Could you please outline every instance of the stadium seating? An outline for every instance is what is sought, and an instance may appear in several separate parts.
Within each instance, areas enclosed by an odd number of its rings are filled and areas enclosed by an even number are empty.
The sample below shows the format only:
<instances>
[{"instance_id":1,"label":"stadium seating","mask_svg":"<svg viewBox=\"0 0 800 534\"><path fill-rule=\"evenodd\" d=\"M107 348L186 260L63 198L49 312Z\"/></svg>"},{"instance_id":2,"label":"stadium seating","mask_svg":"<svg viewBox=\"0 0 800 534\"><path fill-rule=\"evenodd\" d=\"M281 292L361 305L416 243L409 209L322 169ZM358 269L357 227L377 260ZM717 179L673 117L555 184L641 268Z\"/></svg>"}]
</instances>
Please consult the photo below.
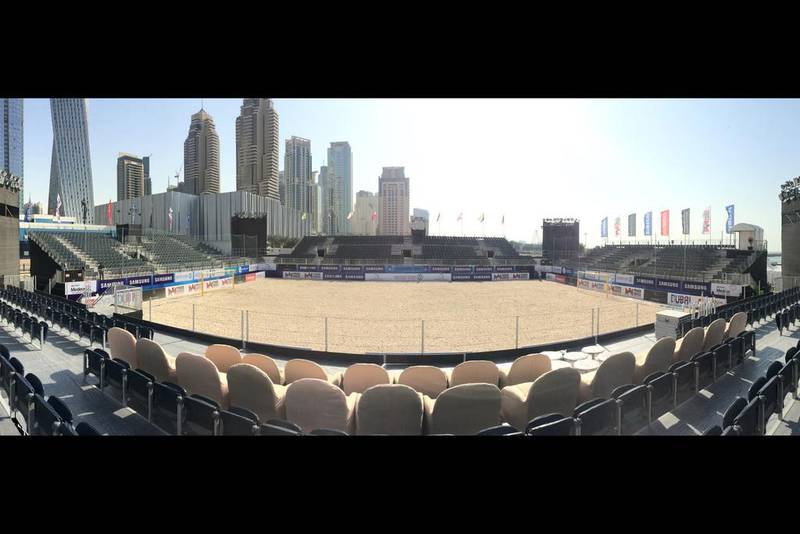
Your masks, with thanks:
<instances>
[{"instance_id":1,"label":"stadium seating","mask_svg":"<svg viewBox=\"0 0 800 534\"><path fill-rule=\"evenodd\" d=\"M450 373L448 377L448 382L450 387L458 386L462 384L483 383L491 384L496 386L500 386L500 372L495 363L490 361L482 360L474 360L464 362L456 366Z\"/></svg>"},{"instance_id":2,"label":"stadium seating","mask_svg":"<svg viewBox=\"0 0 800 534\"><path fill-rule=\"evenodd\" d=\"M635 366L632 382L635 384L641 384L646 376L658 371L664 371L671 365L675 351L675 340L669 337L664 337L659 340L645 353L636 355Z\"/></svg>"},{"instance_id":3,"label":"stadium seating","mask_svg":"<svg viewBox=\"0 0 800 534\"><path fill-rule=\"evenodd\" d=\"M205 357L213 362L220 373L227 373L228 369L232 366L242 362L242 357L239 350L235 347L224 344L211 344L206 350Z\"/></svg>"},{"instance_id":4,"label":"stadium seating","mask_svg":"<svg viewBox=\"0 0 800 534\"><path fill-rule=\"evenodd\" d=\"M609 398L613 390L620 386L632 383L636 365L636 358L631 352L623 352L608 357L597 370L581 375L579 402L584 402L596 398Z\"/></svg>"},{"instance_id":5,"label":"stadium seating","mask_svg":"<svg viewBox=\"0 0 800 534\"><path fill-rule=\"evenodd\" d=\"M509 386L529 382L533 382L540 376L552 370L552 364L553 360L547 356L542 354L532 354L519 357L512 364L507 374L501 372L501 386Z\"/></svg>"},{"instance_id":6,"label":"stadium seating","mask_svg":"<svg viewBox=\"0 0 800 534\"><path fill-rule=\"evenodd\" d=\"M501 392L496 385L481 383L468 383L450 387L439 395L435 400L424 396L425 410L425 426L427 434L444 434L465 435L476 434L486 428L499 425L501 421Z\"/></svg>"},{"instance_id":7,"label":"stadium seating","mask_svg":"<svg viewBox=\"0 0 800 534\"><path fill-rule=\"evenodd\" d=\"M440 393L448 388L448 378L446 373L439 367L420 365L404 368L395 378L395 383L410 386L416 391L433 399L437 398Z\"/></svg>"},{"instance_id":8,"label":"stadium seating","mask_svg":"<svg viewBox=\"0 0 800 534\"><path fill-rule=\"evenodd\" d=\"M362 393L369 388L375 385L382 384L391 384L392 381L387 371L382 367L378 365L369 363L357 363L348 367L343 374L342 379L341 386L346 396L355 393Z\"/></svg>"},{"instance_id":9,"label":"stadium seating","mask_svg":"<svg viewBox=\"0 0 800 534\"><path fill-rule=\"evenodd\" d=\"M178 380L178 384L190 394L199 394L211 399L224 409L229 408L229 391L226 377L218 371L216 365L205 357L182 351L176 358L176 373Z\"/></svg>"},{"instance_id":10,"label":"stadium seating","mask_svg":"<svg viewBox=\"0 0 800 534\"><path fill-rule=\"evenodd\" d=\"M356 408L356 433L360 435L422 435L424 408L423 395L408 386L400 384L379 384L368 388L359 396Z\"/></svg>"},{"instance_id":11,"label":"stadium seating","mask_svg":"<svg viewBox=\"0 0 800 534\"><path fill-rule=\"evenodd\" d=\"M273 384L282 385L284 382L283 373L274 360L268 356L254 353L242 355L241 363L246 363L254 366L260 369L268 375Z\"/></svg>"},{"instance_id":12,"label":"stadium seating","mask_svg":"<svg viewBox=\"0 0 800 534\"><path fill-rule=\"evenodd\" d=\"M581 377L577 370L570 368L562 368L545 373L532 382L518 384L504 387L501 393L503 418L516 428L525 428L528 422L538 416L553 413L563 414L572 412L578 402L579 388Z\"/></svg>"},{"instance_id":13,"label":"stadium seating","mask_svg":"<svg viewBox=\"0 0 800 534\"><path fill-rule=\"evenodd\" d=\"M136 344L137 368L149 374L156 380L162 382L175 382L177 379L175 361L175 357L167 355L160 345L148 339L139 339Z\"/></svg>"},{"instance_id":14,"label":"stadium seating","mask_svg":"<svg viewBox=\"0 0 800 534\"><path fill-rule=\"evenodd\" d=\"M230 407L243 408L248 410L257 416L257 421L267 421L271 419L284 419L284 402L286 394L286 387L278 384L274 384L267 373L249 363L238 363L229 368L227 374L227 380L229 395Z\"/></svg>"},{"instance_id":15,"label":"stadium seating","mask_svg":"<svg viewBox=\"0 0 800 534\"><path fill-rule=\"evenodd\" d=\"M713 347L717 345L723 341L726 325L725 319L720 318L715 320L705 329L705 333L702 351L708 351Z\"/></svg>"},{"instance_id":16,"label":"stadium seating","mask_svg":"<svg viewBox=\"0 0 800 534\"><path fill-rule=\"evenodd\" d=\"M284 384L287 386L298 380L305 378L313 378L327 381L338 386L341 381L341 374L336 374L333 376L329 376L320 365L309 360L301 359L293 359L286 363L284 370Z\"/></svg>"},{"instance_id":17,"label":"stadium seating","mask_svg":"<svg viewBox=\"0 0 800 534\"><path fill-rule=\"evenodd\" d=\"M129 331L114 327L108 330L108 338L109 350L112 358L119 359L125 361L130 367L134 368L138 367L136 348L136 339Z\"/></svg>"},{"instance_id":18,"label":"stadium seating","mask_svg":"<svg viewBox=\"0 0 800 534\"><path fill-rule=\"evenodd\" d=\"M673 363L687 361L695 354L702 351L705 334L703 327L696 327L689 331L689 332L676 342L673 357Z\"/></svg>"},{"instance_id":19,"label":"stadium seating","mask_svg":"<svg viewBox=\"0 0 800 534\"><path fill-rule=\"evenodd\" d=\"M309 432L315 429L326 428L353 433L355 420L354 411L359 394L355 393L348 396L338 387L325 380L316 378L301 378L294 381L287 387L285 401L285 411L287 419L300 427L303 432Z\"/></svg>"}]
</instances>

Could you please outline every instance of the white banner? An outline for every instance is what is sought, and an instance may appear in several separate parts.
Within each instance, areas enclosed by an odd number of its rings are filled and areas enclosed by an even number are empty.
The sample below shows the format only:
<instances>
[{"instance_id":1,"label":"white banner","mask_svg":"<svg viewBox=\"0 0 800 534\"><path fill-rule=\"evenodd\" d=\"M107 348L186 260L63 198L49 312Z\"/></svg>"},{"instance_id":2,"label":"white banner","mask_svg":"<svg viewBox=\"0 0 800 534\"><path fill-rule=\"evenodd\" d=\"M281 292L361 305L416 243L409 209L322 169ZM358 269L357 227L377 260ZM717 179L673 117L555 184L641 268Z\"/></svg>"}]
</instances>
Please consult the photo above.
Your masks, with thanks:
<instances>
[{"instance_id":1,"label":"white banner","mask_svg":"<svg viewBox=\"0 0 800 534\"><path fill-rule=\"evenodd\" d=\"M614 275L610 273L602 272L584 271L582 279L591 280L605 282L612 280Z\"/></svg>"},{"instance_id":2,"label":"white banner","mask_svg":"<svg viewBox=\"0 0 800 534\"><path fill-rule=\"evenodd\" d=\"M522 273L512 272L510 273L492 273L492 279L496 281L526 280L529 280L530 276L529 273Z\"/></svg>"},{"instance_id":3,"label":"white banner","mask_svg":"<svg viewBox=\"0 0 800 534\"><path fill-rule=\"evenodd\" d=\"M177 283L186 282L191 282L194 278L194 272L179 272L174 274L174 281Z\"/></svg>"},{"instance_id":4,"label":"white banner","mask_svg":"<svg viewBox=\"0 0 800 534\"><path fill-rule=\"evenodd\" d=\"M194 283L183 286L186 287L186 291L188 294L201 293L202 291L202 285L199 281Z\"/></svg>"},{"instance_id":5,"label":"white banner","mask_svg":"<svg viewBox=\"0 0 800 534\"><path fill-rule=\"evenodd\" d=\"M276 271L278 266L274 263L264 263L263 266L263 270L268 271ZM260 266L263 264L259 264Z\"/></svg>"},{"instance_id":6,"label":"white banner","mask_svg":"<svg viewBox=\"0 0 800 534\"><path fill-rule=\"evenodd\" d=\"M549 272L545 274L545 279L549 281L555 281L555 276L553 273L549 273Z\"/></svg>"},{"instance_id":7,"label":"white banner","mask_svg":"<svg viewBox=\"0 0 800 534\"><path fill-rule=\"evenodd\" d=\"M92 293L96 292L97 284L96 280L90 280L92 281L69 282L65 282L65 294L70 295L81 294L88 290L92 292Z\"/></svg>"},{"instance_id":8,"label":"white banner","mask_svg":"<svg viewBox=\"0 0 800 534\"><path fill-rule=\"evenodd\" d=\"M626 274L615 274L614 280L616 283L623 284L634 285L634 275Z\"/></svg>"},{"instance_id":9,"label":"white banner","mask_svg":"<svg viewBox=\"0 0 800 534\"><path fill-rule=\"evenodd\" d=\"M185 295L188 287L187 285L179 285L177 286L171 286L166 288L166 298L179 297Z\"/></svg>"},{"instance_id":10,"label":"white banner","mask_svg":"<svg viewBox=\"0 0 800 534\"><path fill-rule=\"evenodd\" d=\"M288 279L295 279L299 280L303 279L312 280L323 280L323 272L305 271L283 271L283 278Z\"/></svg>"},{"instance_id":11,"label":"white banner","mask_svg":"<svg viewBox=\"0 0 800 534\"><path fill-rule=\"evenodd\" d=\"M704 297L692 295L668 293L668 304L671 306L694 307L699 307L706 303L712 302L717 306L725 305L727 300L713 297Z\"/></svg>"},{"instance_id":12,"label":"white banner","mask_svg":"<svg viewBox=\"0 0 800 534\"><path fill-rule=\"evenodd\" d=\"M742 286L738 285L724 284L715 283L711 282L711 290L712 294L722 296L733 296L737 297L741 296L742 292Z\"/></svg>"},{"instance_id":13,"label":"white banner","mask_svg":"<svg viewBox=\"0 0 800 534\"><path fill-rule=\"evenodd\" d=\"M265 273L264 271L260 271L255 273L256 278L265 278Z\"/></svg>"},{"instance_id":14,"label":"white banner","mask_svg":"<svg viewBox=\"0 0 800 534\"><path fill-rule=\"evenodd\" d=\"M434 281L451 281L451 273L365 273L365 280L370 281L402 281L411 282Z\"/></svg>"},{"instance_id":15,"label":"white banner","mask_svg":"<svg viewBox=\"0 0 800 534\"><path fill-rule=\"evenodd\" d=\"M613 295L619 296L638 299L639 300L644 300L644 290L640 288L630 287L612 284L611 289Z\"/></svg>"},{"instance_id":16,"label":"white banner","mask_svg":"<svg viewBox=\"0 0 800 534\"><path fill-rule=\"evenodd\" d=\"M607 292L607 284L603 282L594 281L588 280L577 280L577 286L582 289L586 289L601 292Z\"/></svg>"}]
</instances>

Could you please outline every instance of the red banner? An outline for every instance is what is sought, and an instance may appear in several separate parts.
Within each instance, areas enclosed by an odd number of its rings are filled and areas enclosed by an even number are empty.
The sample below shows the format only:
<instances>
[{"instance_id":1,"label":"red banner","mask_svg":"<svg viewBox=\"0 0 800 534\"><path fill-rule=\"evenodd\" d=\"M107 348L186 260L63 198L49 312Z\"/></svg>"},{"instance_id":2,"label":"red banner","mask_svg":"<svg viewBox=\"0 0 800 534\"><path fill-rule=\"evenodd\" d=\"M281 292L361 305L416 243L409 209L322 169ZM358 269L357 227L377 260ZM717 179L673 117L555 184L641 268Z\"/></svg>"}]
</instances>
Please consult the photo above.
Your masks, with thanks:
<instances>
[{"instance_id":1,"label":"red banner","mask_svg":"<svg viewBox=\"0 0 800 534\"><path fill-rule=\"evenodd\" d=\"M669 210L661 211L661 235L664 236L669 235Z\"/></svg>"}]
</instances>

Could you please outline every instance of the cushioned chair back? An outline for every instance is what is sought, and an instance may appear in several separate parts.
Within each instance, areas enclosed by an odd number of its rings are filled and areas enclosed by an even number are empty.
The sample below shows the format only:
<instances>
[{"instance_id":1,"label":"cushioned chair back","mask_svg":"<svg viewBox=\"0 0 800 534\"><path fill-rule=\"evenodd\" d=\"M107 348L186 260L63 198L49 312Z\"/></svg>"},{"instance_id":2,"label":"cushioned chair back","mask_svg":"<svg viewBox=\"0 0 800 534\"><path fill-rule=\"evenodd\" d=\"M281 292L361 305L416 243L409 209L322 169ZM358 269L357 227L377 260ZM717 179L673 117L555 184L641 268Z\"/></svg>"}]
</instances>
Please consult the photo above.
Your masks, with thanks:
<instances>
[{"instance_id":1,"label":"cushioned chair back","mask_svg":"<svg viewBox=\"0 0 800 534\"><path fill-rule=\"evenodd\" d=\"M176 358L176 369L178 384L190 394L197 394L205 396L213 400L223 407L224 403L221 381L217 368L212 361L198 355L182 351Z\"/></svg>"},{"instance_id":2,"label":"cushioned chair back","mask_svg":"<svg viewBox=\"0 0 800 534\"><path fill-rule=\"evenodd\" d=\"M541 354L532 354L519 357L513 362L508 374L508 379L505 385L514 385L534 381L546 373L552 370L551 360L548 356Z\"/></svg>"},{"instance_id":3,"label":"cushioned chair back","mask_svg":"<svg viewBox=\"0 0 800 534\"><path fill-rule=\"evenodd\" d=\"M131 368L137 368L138 364L136 354L136 339L129 331L116 327L112 327L108 332L107 336L109 348L112 358L123 360L129 364Z\"/></svg>"},{"instance_id":4,"label":"cushioned chair back","mask_svg":"<svg viewBox=\"0 0 800 534\"><path fill-rule=\"evenodd\" d=\"M137 341L136 347L137 359L137 368L142 370L153 376L158 382L170 381L170 368L166 354L161 346L157 343L145 338L142 338Z\"/></svg>"},{"instance_id":5,"label":"cushioned chair back","mask_svg":"<svg viewBox=\"0 0 800 534\"><path fill-rule=\"evenodd\" d=\"M571 415L577 403L579 391L580 377L580 372L572 368L560 368L548 372L538 378L531 386L527 399L528 411L527 420L530 421L538 416L553 413Z\"/></svg>"},{"instance_id":6,"label":"cushioned chair back","mask_svg":"<svg viewBox=\"0 0 800 534\"><path fill-rule=\"evenodd\" d=\"M688 361L696 354L702 351L705 334L703 327L695 327L690 330L682 339L679 353L675 359L675 361Z\"/></svg>"},{"instance_id":7,"label":"cushioned chair back","mask_svg":"<svg viewBox=\"0 0 800 534\"><path fill-rule=\"evenodd\" d=\"M212 361L216 366L219 372L226 373L231 366L241 363L242 358L238 349L232 346L223 344L213 344L208 347L205 354L205 357Z\"/></svg>"},{"instance_id":8,"label":"cushioned chair back","mask_svg":"<svg viewBox=\"0 0 800 534\"><path fill-rule=\"evenodd\" d=\"M470 435L475 434L484 429L499 425L501 421L501 394L499 388L495 385L484 383L468 383L451 387L439 395L434 404L431 425L427 433L436 434Z\"/></svg>"},{"instance_id":9,"label":"cushioned chair back","mask_svg":"<svg viewBox=\"0 0 800 534\"><path fill-rule=\"evenodd\" d=\"M242 363L253 365L266 373L274 384L282 385L283 381L278 367L275 361L268 356L260 354L253 353L242 355Z\"/></svg>"},{"instance_id":10,"label":"cushioned chair back","mask_svg":"<svg viewBox=\"0 0 800 534\"><path fill-rule=\"evenodd\" d=\"M422 395L409 386L398 384L379 384L366 389L358 400L356 416L356 428L359 435L379 434L384 435L418 435L422 434L423 406Z\"/></svg>"},{"instance_id":11,"label":"cushioned chair back","mask_svg":"<svg viewBox=\"0 0 800 534\"><path fill-rule=\"evenodd\" d=\"M342 385L345 395L349 395L352 393L362 393L372 386L380 384L390 384L391 380L386 370L379 365L368 363L358 363L350 366L345 370L343 378Z\"/></svg>"},{"instance_id":12,"label":"cushioned chair back","mask_svg":"<svg viewBox=\"0 0 800 534\"><path fill-rule=\"evenodd\" d=\"M230 405L234 407L247 409L257 415L260 422L283 417L276 409L276 395L272 380L265 372L251 364L241 363L229 368L227 375Z\"/></svg>"},{"instance_id":13,"label":"cushioned chair back","mask_svg":"<svg viewBox=\"0 0 800 534\"><path fill-rule=\"evenodd\" d=\"M448 381L446 373L440 368L432 366L421 365L406 368L400 374L397 380L397 384L403 384L411 387L416 391L429 397L435 399L443 391L447 389L448 385Z\"/></svg>"},{"instance_id":14,"label":"cushioned chair back","mask_svg":"<svg viewBox=\"0 0 800 534\"><path fill-rule=\"evenodd\" d=\"M319 379L325 381L329 380L327 374L319 364L305 359L293 359L288 361L284 369L285 379L285 384L288 385L300 379L309 378Z\"/></svg>"},{"instance_id":15,"label":"cushioned chair back","mask_svg":"<svg viewBox=\"0 0 800 534\"><path fill-rule=\"evenodd\" d=\"M609 398L613 390L619 386L632 383L633 376L636 364L635 357L631 352L624 352L611 356L603 362L597 370L592 386L592 397Z\"/></svg>"},{"instance_id":16,"label":"cushioned chair back","mask_svg":"<svg viewBox=\"0 0 800 534\"><path fill-rule=\"evenodd\" d=\"M485 383L497 386L499 382L499 370L494 362L481 360L475 360L461 363L454 368L451 375L450 384L451 387L464 384Z\"/></svg>"},{"instance_id":17,"label":"cushioned chair back","mask_svg":"<svg viewBox=\"0 0 800 534\"><path fill-rule=\"evenodd\" d=\"M739 312L734 314L730 321L728 332L728 338L732 338L737 336L745 330L747 322L747 314L744 312Z\"/></svg>"},{"instance_id":18,"label":"cushioned chair back","mask_svg":"<svg viewBox=\"0 0 800 534\"><path fill-rule=\"evenodd\" d=\"M345 394L341 389L324 380L315 378L300 378L290 384L286 391L285 406L287 420L297 425L306 433L318 428L328 428L348 432L348 408Z\"/></svg>"},{"instance_id":19,"label":"cushioned chair back","mask_svg":"<svg viewBox=\"0 0 800 534\"><path fill-rule=\"evenodd\" d=\"M675 347L675 340L670 337L665 337L660 339L652 346L647 355L645 362L642 376L646 376L658 371L666 371L672 363Z\"/></svg>"},{"instance_id":20,"label":"cushioned chair back","mask_svg":"<svg viewBox=\"0 0 800 534\"><path fill-rule=\"evenodd\" d=\"M705 336L703 346L703 351L707 351L712 347L722 342L726 325L726 321L721 318L712 322L705 333Z\"/></svg>"}]
</instances>

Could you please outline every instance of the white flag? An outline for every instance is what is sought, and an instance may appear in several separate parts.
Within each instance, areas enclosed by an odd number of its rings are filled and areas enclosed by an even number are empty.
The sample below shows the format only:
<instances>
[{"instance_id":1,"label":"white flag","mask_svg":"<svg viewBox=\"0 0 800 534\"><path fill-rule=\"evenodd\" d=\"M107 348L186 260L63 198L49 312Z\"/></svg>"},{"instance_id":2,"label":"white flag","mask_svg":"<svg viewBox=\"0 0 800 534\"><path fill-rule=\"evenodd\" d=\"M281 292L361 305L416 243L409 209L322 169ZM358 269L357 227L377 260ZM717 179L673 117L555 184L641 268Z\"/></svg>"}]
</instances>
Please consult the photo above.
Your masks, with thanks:
<instances>
[{"instance_id":1,"label":"white flag","mask_svg":"<svg viewBox=\"0 0 800 534\"><path fill-rule=\"evenodd\" d=\"M169 209L168 215L169 221L169 227L170 231L172 230L173 216L173 210L171 206Z\"/></svg>"},{"instance_id":2,"label":"white flag","mask_svg":"<svg viewBox=\"0 0 800 534\"><path fill-rule=\"evenodd\" d=\"M60 214L61 202L60 193L57 193L57 198L55 214L57 220L60 221Z\"/></svg>"}]
</instances>

